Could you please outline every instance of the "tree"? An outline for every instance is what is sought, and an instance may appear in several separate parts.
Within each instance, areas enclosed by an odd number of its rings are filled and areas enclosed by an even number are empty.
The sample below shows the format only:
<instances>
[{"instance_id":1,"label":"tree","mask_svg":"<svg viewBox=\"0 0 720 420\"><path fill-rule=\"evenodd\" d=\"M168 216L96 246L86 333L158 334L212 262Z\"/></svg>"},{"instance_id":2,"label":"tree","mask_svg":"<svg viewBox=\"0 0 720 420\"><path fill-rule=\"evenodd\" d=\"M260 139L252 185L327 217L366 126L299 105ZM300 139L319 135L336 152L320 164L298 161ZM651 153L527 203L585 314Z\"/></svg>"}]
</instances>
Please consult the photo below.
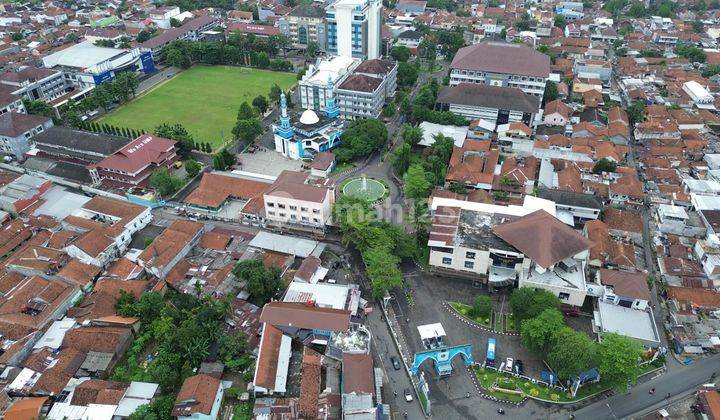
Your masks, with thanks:
<instances>
[{"instance_id":1,"label":"tree","mask_svg":"<svg viewBox=\"0 0 720 420\"><path fill-rule=\"evenodd\" d=\"M233 270L233 274L242 281L246 282L246 289L250 294L252 302L259 306L261 306L268 302L279 290L281 285L280 270L275 267L266 269L262 260L246 260L238 263Z\"/></svg>"},{"instance_id":2,"label":"tree","mask_svg":"<svg viewBox=\"0 0 720 420\"><path fill-rule=\"evenodd\" d=\"M159 192L161 196L168 197L175 193L182 187L183 183L182 179L179 178L170 174L168 168L158 168L153 171L150 177L149 184Z\"/></svg>"},{"instance_id":3,"label":"tree","mask_svg":"<svg viewBox=\"0 0 720 420\"><path fill-rule=\"evenodd\" d=\"M568 327L562 327L555 335L555 341L551 349L547 355L548 364L553 368L560 378L566 379L585 371L595 366L597 345L585 332L575 331Z\"/></svg>"},{"instance_id":4,"label":"tree","mask_svg":"<svg viewBox=\"0 0 720 420\"><path fill-rule=\"evenodd\" d=\"M238 120L235 126L232 131L232 133L236 138L247 142L251 142L255 140L255 138L263 132L261 124L257 118Z\"/></svg>"},{"instance_id":5,"label":"tree","mask_svg":"<svg viewBox=\"0 0 720 420\"><path fill-rule=\"evenodd\" d=\"M170 18L170 23L171 27L176 28L182 26L182 22L177 19L173 17L174 18Z\"/></svg>"},{"instance_id":6,"label":"tree","mask_svg":"<svg viewBox=\"0 0 720 420\"><path fill-rule=\"evenodd\" d=\"M279 103L282 92L282 89L276 84L274 84L270 89L270 91L268 97L269 97L271 102L275 103Z\"/></svg>"},{"instance_id":7,"label":"tree","mask_svg":"<svg viewBox=\"0 0 720 420\"><path fill-rule=\"evenodd\" d=\"M489 296L485 295L478 295L473 302L472 309L472 315L483 318L489 318L492 310L492 302Z\"/></svg>"},{"instance_id":8,"label":"tree","mask_svg":"<svg viewBox=\"0 0 720 420\"><path fill-rule=\"evenodd\" d=\"M194 140L191 134L180 124L171 125L164 123L155 128L154 133L157 136L174 140L177 142L178 152L182 157L187 157L193 148Z\"/></svg>"},{"instance_id":9,"label":"tree","mask_svg":"<svg viewBox=\"0 0 720 420\"><path fill-rule=\"evenodd\" d=\"M56 118L55 112L53 107L46 102L41 100L29 100L23 97L23 104L28 114L44 116L50 118Z\"/></svg>"},{"instance_id":10,"label":"tree","mask_svg":"<svg viewBox=\"0 0 720 420\"><path fill-rule=\"evenodd\" d=\"M23 39L24 37L23 33L19 32L14 32L12 33L11 34L11 40L15 42L17 42Z\"/></svg>"},{"instance_id":11,"label":"tree","mask_svg":"<svg viewBox=\"0 0 720 420\"><path fill-rule=\"evenodd\" d=\"M601 342L598 347L598 368L602 378L603 382L619 391L624 391L628 383L635 383L639 373L639 363L642 351L642 346L635 340L613 333L604 333Z\"/></svg>"},{"instance_id":12,"label":"tree","mask_svg":"<svg viewBox=\"0 0 720 420\"><path fill-rule=\"evenodd\" d=\"M369 249L363 253L363 258L365 262L367 275L371 281L373 297L378 299L383 297L388 290L398 287L402 285L402 274L398 266L400 260L391 253L389 249L381 246L377 246Z\"/></svg>"},{"instance_id":13,"label":"tree","mask_svg":"<svg viewBox=\"0 0 720 420\"><path fill-rule=\"evenodd\" d=\"M556 83L552 81L547 81L545 87L543 97L543 102L546 103L551 102L557 99L559 95L558 89Z\"/></svg>"},{"instance_id":14,"label":"tree","mask_svg":"<svg viewBox=\"0 0 720 420\"><path fill-rule=\"evenodd\" d=\"M432 186L432 184L428 181L425 170L421 164L417 163L409 166L408 170L405 176L405 196L411 199L423 199L429 196Z\"/></svg>"},{"instance_id":15,"label":"tree","mask_svg":"<svg viewBox=\"0 0 720 420\"><path fill-rule=\"evenodd\" d=\"M422 140L423 136L423 129L418 126L413 126L409 124L403 124L400 130L400 134L403 140L407 143L413 146L418 144Z\"/></svg>"},{"instance_id":16,"label":"tree","mask_svg":"<svg viewBox=\"0 0 720 420\"><path fill-rule=\"evenodd\" d=\"M694 32L700 34L704 33L705 31L703 22L698 20L696 20L692 22L692 27Z\"/></svg>"},{"instance_id":17,"label":"tree","mask_svg":"<svg viewBox=\"0 0 720 420\"><path fill-rule=\"evenodd\" d=\"M180 68L185 69L190 67L192 63L188 56L178 49L176 48L170 48L164 55L166 63L171 66Z\"/></svg>"},{"instance_id":18,"label":"tree","mask_svg":"<svg viewBox=\"0 0 720 420\"><path fill-rule=\"evenodd\" d=\"M255 107L259 110L260 114L264 114L266 111L268 107L268 102L264 95L259 95L253 99L252 104Z\"/></svg>"},{"instance_id":19,"label":"tree","mask_svg":"<svg viewBox=\"0 0 720 420\"><path fill-rule=\"evenodd\" d=\"M630 106L626 110L628 117L629 121L633 126L638 123L643 121L645 117L646 104L641 100L637 100Z\"/></svg>"},{"instance_id":20,"label":"tree","mask_svg":"<svg viewBox=\"0 0 720 420\"><path fill-rule=\"evenodd\" d=\"M510 302L513 310L514 319L517 327L521 326L521 321L532 318L537 316L546 309L559 309L561 302L555 295L548 291L543 289L523 288L513 290Z\"/></svg>"},{"instance_id":21,"label":"tree","mask_svg":"<svg viewBox=\"0 0 720 420\"><path fill-rule=\"evenodd\" d=\"M319 48L318 44L314 41L310 41L307 45L305 52L306 57L311 58L315 57Z\"/></svg>"},{"instance_id":22,"label":"tree","mask_svg":"<svg viewBox=\"0 0 720 420\"><path fill-rule=\"evenodd\" d=\"M388 137L388 133L386 125L382 121L375 119L359 119L351 122L342 134L342 144L335 151L338 161L347 162L370 155L373 152L379 149L386 144Z\"/></svg>"},{"instance_id":23,"label":"tree","mask_svg":"<svg viewBox=\"0 0 720 420\"><path fill-rule=\"evenodd\" d=\"M617 166L616 162L607 158L602 158L596 162L593 168L593 173L597 174L606 173L610 173L615 172Z\"/></svg>"},{"instance_id":24,"label":"tree","mask_svg":"<svg viewBox=\"0 0 720 420\"><path fill-rule=\"evenodd\" d=\"M687 44L678 44L674 50L675 54L685 58L692 62L705 62L706 58L706 53L700 48Z\"/></svg>"},{"instance_id":25,"label":"tree","mask_svg":"<svg viewBox=\"0 0 720 420\"><path fill-rule=\"evenodd\" d=\"M226 334L221 336L218 343L219 347L220 356L227 369L234 371L242 371L248 367L252 362L252 361L247 352L247 341L246 336L242 333L238 333L234 335L230 335Z\"/></svg>"},{"instance_id":26,"label":"tree","mask_svg":"<svg viewBox=\"0 0 720 420\"><path fill-rule=\"evenodd\" d=\"M237 120L245 120L257 117L258 116L257 111L247 102L245 101L240 105L237 116Z\"/></svg>"},{"instance_id":27,"label":"tree","mask_svg":"<svg viewBox=\"0 0 720 420\"><path fill-rule=\"evenodd\" d=\"M188 177L191 178L195 177L199 172L201 168L201 166L196 160L192 159L189 159L184 162L186 172Z\"/></svg>"},{"instance_id":28,"label":"tree","mask_svg":"<svg viewBox=\"0 0 720 420\"><path fill-rule=\"evenodd\" d=\"M143 30L142 30L137 34L136 41L139 43L143 43L148 40L152 37L152 35L149 31Z\"/></svg>"},{"instance_id":29,"label":"tree","mask_svg":"<svg viewBox=\"0 0 720 420\"><path fill-rule=\"evenodd\" d=\"M564 16L565 15L556 15L554 19L554 26L560 28L560 29L564 29L566 25L566 20Z\"/></svg>"},{"instance_id":30,"label":"tree","mask_svg":"<svg viewBox=\"0 0 720 420\"><path fill-rule=\"evenodd\" d=\"M392 163L396 174L401 177L406 173L408 169L410 164L411 152L411 147L409 143L404 142L397 148L393 154Z\"/></svg>"},{"instance_id":31,"label":"tree","mask_svg":"<svg viewBox=\"0 0 720 420\"><path fill-rule=\"evenodd\" d=\"M390 54L392 58L399 62L407 62L411 55L411 51L407 47L403 46L396 46L391 49Z\"/></svg>"},{"instance_id":32,"label":"tree","mask_svg":"<svg viewBox=\"0 0 720 420\"><path fill-rule=\"evenodd\" d=\"M400 62L398 66L397 77L397 82L399 86L413 86L417 80L418 76L418 69L417 65L405 62Z\"/></svg>"},{"instance_id":33,"label":"tree","mask_svg":"<svg viewBox=\"0 0 720 420\"><path fill-rule=\"evenodd\" d=\"M545 355L555 341L555 337L558 331L564 327L564 323L562 314L557 308L547 308L535 317L529 319L525 319L521 322L520 331L523 345L528 349L539 355Z\"/></svg>"},{"instance_id":34,"label":"tree","mask_svg":"<svg viewBox=\"0 0 720 420\"><path fill-rule=\"evenodd\" d=\"M120 290L120 294L115 304L115 308L118 314L122 316L130 317L135 315L134 308L135 302L136 304L136 299L134 295L124 290Z\"/></svg>"},{"instance_id":35,"label":"tree","mask_svg":"<svg viewBox=\"0 0 720 420\"><path fill-rule=\"evenodd\" d=\"M175 403L175 399L174 395L158 396L148 404L142 405L135 410L128 418L128 420L165 420L171 418L171 413Z\"/></svg>"},{"instance_id":36,"label":"tree","mask_svg":"<svg viewBox=\"0 0 720 420\"><path fill-rule=\"evenodd\" d=\"M93 43L95 44L94 45L99 47L114 48L116 43L112 40L108 39L99 39Z\"/></svg>"},{"instance_id":37,"label":"tree","mask_svg":"<svg viewBox=\"0 0 720 420\"><path fill-rule=\"evenodd\" d=\"M139 83L137 76L134 72L120 72L116 77L112 84L118 99L122 102L126 102L130 96L135 96Z\"/></svg>"}]
</instances>

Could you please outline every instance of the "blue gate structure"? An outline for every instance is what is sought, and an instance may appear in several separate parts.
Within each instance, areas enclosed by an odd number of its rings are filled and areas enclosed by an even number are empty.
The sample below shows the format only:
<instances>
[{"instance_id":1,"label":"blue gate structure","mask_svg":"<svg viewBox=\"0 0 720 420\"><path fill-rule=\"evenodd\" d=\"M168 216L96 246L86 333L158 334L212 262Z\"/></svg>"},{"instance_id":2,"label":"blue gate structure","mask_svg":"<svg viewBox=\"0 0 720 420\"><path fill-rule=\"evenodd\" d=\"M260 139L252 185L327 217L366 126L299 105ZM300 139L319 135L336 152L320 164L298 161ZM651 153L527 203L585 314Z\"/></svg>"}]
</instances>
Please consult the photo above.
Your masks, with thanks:
<instances>
[{"instance_id":1,"label":"blue gate structure","mask_svg":"<svg viewBox=\"0 0 720 420\"><path fill-rule=\"evenodd\" d=\"M456 346L439 348L415 353L413 363L410 370L413 375L418 375L418 370L422 363L429 359L433 360L437 373L441 376L452 374L452 361L457 355L462 355L466 366L470 366L473 362L472 353L472 345L470 344Z\"/></svg>"}]
</instances>

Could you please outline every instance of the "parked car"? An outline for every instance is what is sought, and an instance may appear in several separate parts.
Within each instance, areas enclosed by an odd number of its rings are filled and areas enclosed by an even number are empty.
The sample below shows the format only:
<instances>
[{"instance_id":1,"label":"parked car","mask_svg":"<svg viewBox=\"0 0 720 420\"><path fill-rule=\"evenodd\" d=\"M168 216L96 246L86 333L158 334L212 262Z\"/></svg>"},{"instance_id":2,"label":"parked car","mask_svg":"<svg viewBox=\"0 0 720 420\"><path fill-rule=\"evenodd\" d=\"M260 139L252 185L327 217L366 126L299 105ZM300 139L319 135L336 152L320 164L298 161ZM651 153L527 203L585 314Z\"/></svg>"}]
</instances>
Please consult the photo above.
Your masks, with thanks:
<instances>
[{"instance_id":1,"label":"parked car","mask_svg":"<svg viewBox=\"0 0 720 420\"><path fill-rule=\"evenodd\" d=\"M516 373L520 374L518 375L523 375L524 373L524 366L522 360L518 359L516 360L515 361Z\"/></svg>"},{"instance_id":2,"label":"parked car","mask_svg":"<svg viewBox=\"0 0 720 420\"><path fill-rule=\"evenodd\" d=\"M505 365L505 370L509 372L513 372L513 367L514 363L513 358L508 357L506 360Z\"/></svg>"},{"instance_id":3,"label":"parked car","mask_svg":"<svg viewBox=\"0 0 720 420\"><path fill-rule=\"evenodd\" d=\"M399 361L393 356L392 357L391 355L390 360L395 370L400 370L401 368Z\"/></svg>"},{"instance_id":4,"label":"parked car","mask_svg":"<svg viewBox=\"0 0 720 420\"><path fill-rule=\"evenodd\" d=\"M413 401L413 397L410 390L406 388L404 391L405 400L408 402L412 402Z\"/></svg>"}]
</instances>

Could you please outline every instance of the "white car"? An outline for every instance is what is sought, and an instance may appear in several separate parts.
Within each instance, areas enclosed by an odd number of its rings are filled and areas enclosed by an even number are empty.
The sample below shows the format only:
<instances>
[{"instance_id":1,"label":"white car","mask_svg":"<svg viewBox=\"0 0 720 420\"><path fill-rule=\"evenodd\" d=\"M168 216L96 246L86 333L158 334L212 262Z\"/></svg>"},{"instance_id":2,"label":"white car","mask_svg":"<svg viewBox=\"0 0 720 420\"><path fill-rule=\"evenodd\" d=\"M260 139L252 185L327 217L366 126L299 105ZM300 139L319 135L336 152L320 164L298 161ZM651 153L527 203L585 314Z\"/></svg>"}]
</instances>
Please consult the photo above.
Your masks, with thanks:
<instances>
[{"instance_id":1,"label":"white car","mask_svg":"<svg viewBox=\"0 0 720 420\"><path fill-rule=\"evenodd\" d=\"M513 372L513 368L514 362L513 358L509 358L509 356L506 360L504 369L509 372Z\"/></svg>"},{"instance_id":2,"label":"white car","mask_svg":"<svg viewBox=\"0 0 720 420\"><path fill-rule=\"evenodd\" d=\"M413 401L413 397L409 389L405 389L404 391L404 395L407 402L411 402Z\"/></svg>"}]
</instances>

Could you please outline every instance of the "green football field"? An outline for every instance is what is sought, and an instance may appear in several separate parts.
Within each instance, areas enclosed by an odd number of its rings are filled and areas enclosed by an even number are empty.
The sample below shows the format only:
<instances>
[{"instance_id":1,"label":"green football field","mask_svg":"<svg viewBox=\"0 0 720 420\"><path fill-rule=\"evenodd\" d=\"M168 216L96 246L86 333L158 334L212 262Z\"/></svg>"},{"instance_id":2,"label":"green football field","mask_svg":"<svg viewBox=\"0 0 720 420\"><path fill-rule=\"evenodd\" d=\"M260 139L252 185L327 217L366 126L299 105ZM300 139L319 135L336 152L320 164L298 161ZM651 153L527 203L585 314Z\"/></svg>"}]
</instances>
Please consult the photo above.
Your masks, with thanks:
<instances>
[{"instance_id":1,"label":"green football field","mask_svg":"<svg viewBox=\"0 0 720 420\"><path fill-rule=\"evenodd\" d=\"M196 65L180 73L98 120L101 123L141 130L151 130L158 125L166 122L171 124L180 123L193 135L196 141L209 142L216 149L231 138L239 106L244 101L250 102L258 95L268 96L271 86L276 83L285 91L296 83L296 74L227 66L208 66Z\"/></svg>"}]
</instances>

